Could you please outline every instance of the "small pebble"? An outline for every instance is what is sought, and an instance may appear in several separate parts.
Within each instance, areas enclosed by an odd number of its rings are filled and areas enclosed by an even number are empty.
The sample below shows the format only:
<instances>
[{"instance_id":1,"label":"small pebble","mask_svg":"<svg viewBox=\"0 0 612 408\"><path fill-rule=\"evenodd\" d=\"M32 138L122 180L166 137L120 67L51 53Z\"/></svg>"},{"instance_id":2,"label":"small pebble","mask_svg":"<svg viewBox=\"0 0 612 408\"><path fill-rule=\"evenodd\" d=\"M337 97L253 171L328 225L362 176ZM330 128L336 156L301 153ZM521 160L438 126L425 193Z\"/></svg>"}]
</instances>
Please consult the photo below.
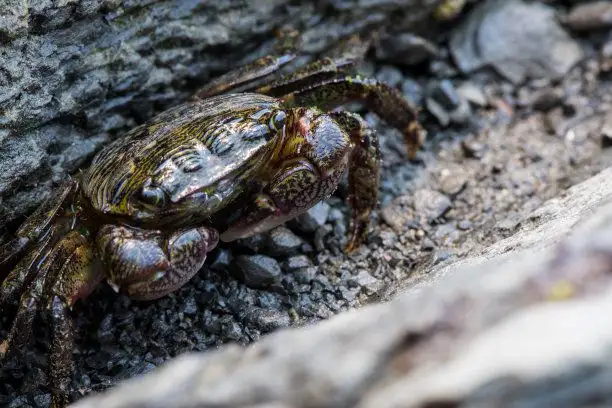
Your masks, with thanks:
<instances>
[{"instance_id":1,"label":"small pebble","mask_svg":"<svg viewBox=\"0 0 612 408\"><path fill-rule=\"evenodd\" d=\"M267 247L269 254L281 256L290 255L297 253L301 246L303 241L290 230L284 226L280 226L270 231L267 238L268 238Z\"/></svg>"},{"instance_id":2,"label":"small pebble","mask_svg":"<svg viewBox=\"0 0 612 408\"><path fill-rule=\"evenodd\" d=\"M321 201L311 208L305 213L298 216L295 220L298 228L304 232L314 232L318 228L326 223L328 215L330 212L330 205L323 201Z\"/></svg>"},{"instance_id":3,"label":"small pebble","mask_svg":"<svg viewBox=\"0 0 612 408\"><path fill-rule=\"evenodd\" d=\"M471 221L467 220L463 220L458 223L458 227L459 229L464 231L472 229L473 225L473 224Z\"/></svg>"},{"instance_id":4,"label":"small pebble","mask_svg":"<svg viewBox=\"0 0 612 408\"><path fill-rule=\"evenodd\" d=\"M468 177L462 166L448 166L441 171L439 178L440 191L445 194L449 196L453 197L460 193L465 187L467 185Z\"/></svg>"},{"instance_id":5,"label":"small pebble","mask_svg":"<svg viewBox=\"0 0 612 408\"><path fill-rule=\"evenodd\" d=\"M304 268L312 266L312 261L305 255L296 255L287 259L283 264L283 269L290 272L300 268Z\"/></svg>"},{"instance_id":6,"label":"small pebble","mask_svg":"<svg viewBox=\"0 0 612 408\"><path fill-rule=\"evenodd\" d=\"M473 158L478 159L483 158L486 147L486 145L473 139L464 139L461 143L462 150L466 158Z\"/></svg>"},{"instance_id":7,"label":"small pebble","mask_svg":"<svg viewBox=\"0 0 612 408\"><path fill-rule=\"evenodd\" d=\"M414 208L417 215L424 216L429 222L433 222L447 213L452 208L452 202L447 196L433 190L425 189L420 189L415 192L413 197L414 203Z\"/></svg>"},{"instance_id":8,"label":"small pebble","mask_svg":"<svg viewBox=\"0 0 612 408\"><path fill-rule=\"evenodd\" d=\"M273 258L263 255L240 255L233 260L231 269L233 273L247 285L254 288L260 287L267 287L279 280L282 272L278 262Z\"/></svg>"},{"instance_id":9,"label":"small pebble","mask_svg":"<svg viewBox=\"0 0 612 408\"><path fill-rule=\"evenodd\" d=\"M576 31L585 31L605 29L612 27L612 1L594 1L592 2L585 2L582 4L578 4L571 9L564 21L569 28Z\"/></svg>"}]
</instances>

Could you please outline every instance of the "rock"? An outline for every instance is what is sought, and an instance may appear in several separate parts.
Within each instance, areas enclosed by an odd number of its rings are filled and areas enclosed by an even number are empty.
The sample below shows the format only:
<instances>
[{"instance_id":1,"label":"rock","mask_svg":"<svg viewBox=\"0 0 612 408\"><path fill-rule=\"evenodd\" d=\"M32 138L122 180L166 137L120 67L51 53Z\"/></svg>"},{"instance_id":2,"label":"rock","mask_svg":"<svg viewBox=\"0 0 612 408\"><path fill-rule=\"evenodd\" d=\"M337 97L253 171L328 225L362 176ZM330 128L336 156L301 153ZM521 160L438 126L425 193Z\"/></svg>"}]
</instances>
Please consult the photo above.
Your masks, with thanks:
<instances>
[{"instance_id":1,"label":"rock","mask_svg":"<svg viewBox=\"0 0 612 408\"><path fill-rule=\"evenodd\" d=\"M419 189L413 194L414 205L414 209L417 215L425 217L428 222L433 222L446 214L452 207L452 203L448 197L436 191L427 189Z\"/></svg>"},{"instance_id":2,"label":"rock","mask_svg":"<svg viewBox=\"0 0 612 408\"><path fill-rule=\"evenodd\" d=\"M464 154L466 158L470 158L479 159L483 157L485 153L487 146L479 141L473 138L469 137L461 141L461 147Z\"/></svg>"},{"instance_id":3,"label":"rock","mask_svg":"<svg viewBox=\"0 0 612 408\"><path fill-rule=\"evenodd\" d=\"M360 287L368 293L375 293L379 291L382 287L382 282L371 275L371 274L364 270L361 270L355 277L349 280L349 284L351 283L355 285Z\"/></svg>"},{"instance_id":4,"label":"rock","mask_svg":"<svg viewBox=\"0 0 612 408\"><path fill-rule=\"evenodd\" d=\"M281 311L258 308L252 308L243 318L251 325L256 327L264 333L271 332L278 329L287 327L290 325L291 321L290 317L285 312Z\"/></svg>"},{"instance_id":5,"label":"rock","mask_svg":"<svg viewBox=\"0 0 612 408\"><path fill-rule=\"evenodd\" d=\"M298 216L295 221L296 221L298 228L305 232L314 232L318 228L323 225L324 225L327 220L328 215L330 211L330 205L323 201L321 201L311 208L305 213Z\"/></svg>"},{"instance_id":6,"label":"rock","mask_svg":"<svg viewBox=\"0 0 612 408\"><path fill-rule=\"evenodd\" d=\"M238 255L232 262L232 272L247 285L256 288L262 287L263 288L268 287L279 280L282 273L281 269L277 261L273 258L263 255Z\"/></svg>"},{"instance_id":7,"label":"rock","mask_svg":"<svg viewBox=\"0 0 612 408\"><path fill-rule=\"evenodd\" d=\"M457 92L460 97L475 105L479 107L484 107L488 105L488 101L486 96L482 88L472 82L466 81L461 84L457 89Z\"/></svg>"},{"instance_id":8,"label":"rock","mask_svg":"<svg viewBox=\"0 0 612 408\"><path fill-rule=\"evenodd\" d=\"M448 196L453 197L460 193L466 187L468 180L468 174L461 165L457 165L455 166L449 166L441 171L439 175L439 183L441 192Z\"/></svg>"},{"instance_id":9,"label":"rock","mask_svg":"<svg viewBox=\"0 0 612 408\"><path fill-rule=\"evenodd\" d=\"M304 255L296 255L287 259L283 264L283 269L290 272L295 270L312 266L312 262L308 256Z\"/></svg>"},{"instance_id":10,"label":"rock","mask_svg":"<svg viewBox=\"0 0 612 408\"><path fill-rule=\"evenodd\" d=\"M451 52L459 68L464 72L471 72L485 66L491 66L504 77L516 84L520 83L529 78L560 78L583 58L583 53L578 43L569 36L558 23L553 8L538 2L524 2L520 0L488 0L476 6L470 13L464 23L454 30L450 42Z\"/></svg>"},{"instance_id":11,"label":"rock","mask_svg":"<svg viewBox=\"0 0 612 408\"><path fill-rule=\"evenodd\" d=\"M601 129L601 148L608 148L612 147L612 114L608 113L604 119Z\"/></svg>"},{"instance_id":12,"label":"rock","mask_svg":"<svg viewBox=\"0 0 612 408\"><path fill-rule=\"evenodd\" d=\"M267 235L267 252L272 255L285 256L294 254L298 252L303 242L302 239L295 235L292 231L285 227L281 226L270 231Z\"/></svg>"},{"instance_id":13,"label":"rock","mask_svg":"<svg viewBox=\"0 0 612 408\"><path fill-rule=\"evenodd\" d=\"M407 32L405 33L387 35L383 35L376 50L376 56L381 60L407 66L416 65L428 60L436 57L438 53L438 49L435 44L419 36Z\"/></svg>"},{"instance_id":14,"label":"rock","mask_svg":"<svg viewBox=\"0 0 612 408\"><path fill-rule=\"evenodd\" d=\"M402 72L397 68L393 66L387 65L383 65L376 74L376 78L380 81L388 84L393 87L397 87L404 79Z\"/></svg>"},{"instance_id":15,"label":"rock","mask_svg":"<svg viewBox=\"0 0 612 408\"><path fill-rule=\"evenodd\" d=\"M464 123L466 119L470 116L471 110L469 104L457 91L453 84L450 80L445 80L432 83L429 89L429 95L426 99L426 108L437 118L441 125L448 126L450 122L459 123Z\"/></svg>"},{"instance_id":16,"label":"rock","mask_svg":"<svg viewBox=\"0 0 612 408\"><path fill-rule=\"evenodd\" d=\"M612 27L612 1L594 1L582 4L578 4L572 7L572 8L564 20L565 25L571 29L577 31L585 31L606 29Z\"/></svg>"},{"instance_id":17,"label":"rock","mask_svg":"<svg viewBox=\"0 0 612 408\"><path fill-rule=\"evenodd\" d=\"M186 355L139 379L130 381L109 391L83 399L74 408L119 408L135 406L160 407L171 405L178 408L196 406L289 407L308 402L310 407L353 406L358 399L358 407L422 407L443 404L455 406L586 406L597 400L604 407L612 403L609 393L612 327L604 323L612 311L612 171L608 169L593 178L570 189L564 197L551 200L525 220L516 234L493 245L481 253L451 264L440 264L431 274L413 279L407 291L393 292L393 300L336 316L318 325L275 333L246 348L228 344L216 352ZM298 374L301 381L287 381Z\"/></svg>"},{"instance_id":18,"label":"rock","mask_svg":"<svg viewBox=\"0 0 612 408\"><path fill-rule=\"evenodd\" d=\"M565 99L565 93L563 89L550 87L548 86L536 92L531 98L531 106L536 110L545 112L562 105Z\"/></svg>"}]
</instances>

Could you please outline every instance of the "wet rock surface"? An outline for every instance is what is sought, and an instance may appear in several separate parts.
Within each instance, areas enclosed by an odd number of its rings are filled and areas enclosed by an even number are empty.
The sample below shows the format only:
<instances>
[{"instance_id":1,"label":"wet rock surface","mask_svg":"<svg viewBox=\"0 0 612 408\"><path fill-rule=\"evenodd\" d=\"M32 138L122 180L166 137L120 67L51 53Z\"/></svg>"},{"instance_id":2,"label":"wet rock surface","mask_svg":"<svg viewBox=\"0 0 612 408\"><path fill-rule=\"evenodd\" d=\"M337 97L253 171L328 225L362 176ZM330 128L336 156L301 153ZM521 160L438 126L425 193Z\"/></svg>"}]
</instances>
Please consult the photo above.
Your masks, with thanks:
<instances>
[{"instance_id":1,"label":"wet rock surface","mask_svg":"<svg viewBox=\"0 0 612 408\"><path fill-rule=\"evenodd\" d=\"M51 12L43 7L32 13L41 23L34 30L18 6L9 13L10 24L0 18L0 48L0 67L19 62L10 74L27 76L20 82L0 82L0 86L28 89L17 99L0 90L0 119L11 122L0 130L0 217L7 232L49 192L50 184L81 166L100 146L161 109L183 100L206 79L271 49L271 28L293 19L305 24L305 52L309 59L344 33L381 19L399 32L416 36L403 44L437 50L421 54L418 64L375 47L361 70L393 84L411 100L423 102L422 120L429 137L415 160L409 160L401 136L371 113L361 113L379 131L382 153L381 204L366 243L354 255L342 253L350 216L345 201L348 191L344 183L330 199L274 231L217 248L196 277L176 293L154 302L134 302L103 285L73 310L77 326L72 400L112 388L120 382L152 371L175 356L194 351L206 352L183 360L144 395L151 406L187 406L187 397L202 403L216 401L222 406L250 405L295 406L304 401L320 401L319 405L414 406L450 401L491 403L490 396L535 395L549 383L545 371L525 389L508 379L480 386L484 380L466 376L453 390L417 379L439 378L453 360L456 378L462 379L460 353L470 349L477 361L496 359L476 354L496 321L531 333L519 347L531 347L542 333L538 314L526 327L511 319L549 303L532 283L555 269L539 258L538 247L553 259L562 249L533 244L557 241L605 201L608 171L587 184L579 184L612 164L608 113L612 105L612 84L605 74L601 52L608 40L601 33L576 35L556 21L552 40L578 47L584 60L567 65L549 59L542 66L565 73L558 80L521 78L521 86L489 71L462 73L447 45L430 32L452 37L469 19L487 20L480 7L497 12L493 2L473 2L459 21L438 26L428 19L435 1L328 1L326 7L290 6L281 0L256 9L242 2L192 3L184 10L164 3L123 5L107 1L103 7L80 5ZM48 332L41 318L31 346L0 369L0 405L46 407L50 396L46 383ZM593 302L606 311L605 280L589 269L596 233L597 225L583 247L573 247L581 238L571 238L566 254L586 269L585 281L573 280L575 270L560 270L562 285L552 287L551 292ZM29 47L40 47L51 44L47 77L26 63ZM605 371L570 371L567 377L552 383L605 376ZM495 258L503 252L521 259L526 268L505 266ZM433 96L449 119L444 123L424 105ZM170 394L180 382L202 393ZM205 367L221 367L222 373L204 372L201 383L190 382ZM8 316L0 317L0 339L7 335ZM566 3L554 3L545 10L565 11ZM296 329L263 339L263 335L289 327ZM109 400L82 403L116 406L112 395ZM143 397L130 389L126 403ZM362 306L397 297L389 305ZM403 381L415 391L405 396ZM601 292L584 289L601 283ZM303 372L305 381L289 382ZM262 400L249 399L251 395L266 395ZM533 253L518 253L533 245ZM311 325L341 314L327 323ZM503 39L485 36L495 44ZM24 83L38 84L31 91Z\"/></svg>"}]
</instances>

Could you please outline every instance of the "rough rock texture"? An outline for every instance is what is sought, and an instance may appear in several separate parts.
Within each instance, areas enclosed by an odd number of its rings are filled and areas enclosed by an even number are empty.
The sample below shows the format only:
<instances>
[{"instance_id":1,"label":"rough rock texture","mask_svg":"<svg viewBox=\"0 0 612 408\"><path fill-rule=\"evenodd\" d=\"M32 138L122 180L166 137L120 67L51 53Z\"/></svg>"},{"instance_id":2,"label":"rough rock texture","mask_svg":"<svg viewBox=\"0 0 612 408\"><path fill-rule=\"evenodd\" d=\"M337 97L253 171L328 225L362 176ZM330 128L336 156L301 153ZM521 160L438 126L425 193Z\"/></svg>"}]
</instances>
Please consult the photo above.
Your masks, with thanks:
<instances>
[{"instance_id":1,"label":"rough rock texture","mask_svg":"<svg viewBox=\"0 0 612 408\"><path fill-rule=\"evenodd\" d=\"M555 10L549 6L535 2L524 2L520 0L487 0L478 6L465 22L455 31L450 44L452 53L459 68L466 73L485 66L492 66L501 74L514 83L519 83L528 78L559 78L568 72L582 57L582 51L578 44L561 28L555 17Z\"/></svg>"},{"instance_id":2,"label":"rough rock texture","mask_svg":"<svg viewBox=\"0 0 612 408\"><path fill-rule=\"evenodd\" d=\"M81 401L74 408L173 407L349 407L500 406L605 406L611 404L612 366L612 326L606 323L612 310L612 168L569 190L562 198L550 200L529 216L516 234L488 248L479 255L439 269L427 279L436 286L417 286L389 302L340 315L313 327L276 333L247 348L229 347L214 353L184 356L142 379L132 381L106 394Z\"/></svg>"},{"instance_id":3,"label":"rough rock texture","mask_svg":"<svg viewBox=\"0 0 612 408\"><path fill-rule=\"evenodd\" d=\"M392 16L397 30L415 27L426 21L439 0L374 1L363 4L359 1L294 2L285 0L245 1L237 0L211 1L93 1L83 0L54 3L42 0L24 2L12 1L0 3L0 232L7 223L28 213L49 194L51 184L75 171L104 143L163 109L187 98L197 85L237 64L269 50L274 28L290 23L304 32L304 53L320 52L339 38Z\"/></svg>"}]
</instances>

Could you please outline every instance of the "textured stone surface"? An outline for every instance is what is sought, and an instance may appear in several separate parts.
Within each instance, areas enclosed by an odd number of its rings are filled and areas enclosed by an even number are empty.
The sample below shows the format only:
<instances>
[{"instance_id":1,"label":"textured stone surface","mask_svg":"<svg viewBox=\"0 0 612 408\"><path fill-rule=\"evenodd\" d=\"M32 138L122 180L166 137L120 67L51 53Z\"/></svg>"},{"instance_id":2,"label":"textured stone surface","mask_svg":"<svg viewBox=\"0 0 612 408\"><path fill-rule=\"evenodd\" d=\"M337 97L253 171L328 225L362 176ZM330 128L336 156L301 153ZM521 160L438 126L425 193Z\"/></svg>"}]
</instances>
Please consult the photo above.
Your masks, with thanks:
<instances>
[{"instance_id":1,"label":"textured stone surface","mask_svg":"<svg viewBox=\"0 0 612 408\"><path fill-rule=\"evenodd\" d=\"M390 302L343 314L313 327L276 333L247 348L231 346L214 353L183 356L142 379L134 380L108 393L81 401L74 408L164 407L168 406L323 407L340 406L375 407L474 406L606 406L612 402L609 390L612 383L612 326L606 323L612 308L612 168L572 188L561 198L550 200L524 220L523 227L513 236L487 249L480 255L440 269L427 280L437 285L416 285Z\"/></svg>"},{"instance_id":2,"label":"textured stone surface","mask_svg":"<svg viewBox=\"0 0 612 408\"><path fill-rule=\"evenodd\" d=\"M583 58L583 53L578 43L561 28L556 18L554 9L539 2L524 2L520 0L487 0L476 7L462 25L455 30L450 42L450 49L459 68L466 73L487 66L493 66L502 76L515 83L519 83L529 78L559 78L565 74L579 61Z\"/></svg>"},{"instance_id":3,"label":"textured stone surface","mask_svg":"<svg viewBox=\"0 0 612 408\"><path fill-rule=\"evenodd\" d=\"M321 2L320 8L309 2L299 4L285 0L255 1L226 0L222 1L99 1L78 0L55 3L42 0L25 2L11 1L0 3L0 156L0 231L9 222L28 213L49 194L52 183L76 171L101 145L161 110L187 98L198 84L270 49L274 29L289 22L304 32L304 53L317 53L341 37L380 21L393 14L398 23L392 28L402 30L425 20L439 0L370 1L362 5L360 1ZM329 11L334 17L323 18Z\"/></svg>"}]
</instances>

